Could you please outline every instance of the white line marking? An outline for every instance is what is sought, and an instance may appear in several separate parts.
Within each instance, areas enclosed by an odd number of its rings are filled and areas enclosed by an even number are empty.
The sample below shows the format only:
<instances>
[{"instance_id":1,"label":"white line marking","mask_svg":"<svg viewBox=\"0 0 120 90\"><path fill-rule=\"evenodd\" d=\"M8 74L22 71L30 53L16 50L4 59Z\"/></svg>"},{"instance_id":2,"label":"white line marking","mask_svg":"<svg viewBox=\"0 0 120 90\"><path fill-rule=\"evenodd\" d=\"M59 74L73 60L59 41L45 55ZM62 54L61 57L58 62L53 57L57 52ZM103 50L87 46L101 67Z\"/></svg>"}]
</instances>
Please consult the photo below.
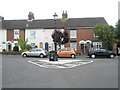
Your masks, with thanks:
<instances>
[{"instance_id":1,"label":"white line marking","mask_svg":"<svg viewBox=\"0 0 120 90\"><path fill-rule=\"evenodd\" d=\"M66 61L67 60L63 61L61 59L61 63L60 61L50 61L42 60L38 60L38 62L30 61L28 61L28 62L41 67L46 68L72 68L78 66L92 63L94 61L86 61L86 63L84 59L82 63L82 60L78 60ZM43 65L40 64L41 62L42 64ZM79 63L79 61L80 61L80 62Z\"/></svg>"}]
</instances>

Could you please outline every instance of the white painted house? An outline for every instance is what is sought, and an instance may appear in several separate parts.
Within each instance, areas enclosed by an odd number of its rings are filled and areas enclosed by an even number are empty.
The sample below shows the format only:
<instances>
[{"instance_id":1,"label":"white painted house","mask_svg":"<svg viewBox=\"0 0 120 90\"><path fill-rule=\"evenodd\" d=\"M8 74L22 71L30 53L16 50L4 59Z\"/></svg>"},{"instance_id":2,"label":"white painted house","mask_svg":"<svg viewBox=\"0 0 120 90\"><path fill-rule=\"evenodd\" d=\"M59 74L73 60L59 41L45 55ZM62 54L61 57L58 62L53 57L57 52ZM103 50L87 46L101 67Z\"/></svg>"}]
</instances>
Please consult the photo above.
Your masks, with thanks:
<instances>
[{"instance_id":1,"label":"white painted house","mask_svg":"<svg viewBox=\"0 0 120 90\"><path fill-rule=\"evenodd\" d=\"M2 28L2 25L3 17L0 16L0 52L2 52L2 49L6 49L6 30Z\"/></svg>"},{"instance_id":2,"label":"white painted house","mask_svg":"<svg viewBox=\"0 0 120 90\"><path fill-rule=\"evenodd\" d=\"M54 50L54 44L53 40L51 36L54 31L54 29L26 29L25 32L25 39L28 39L28 44L29 44L33 47L37 46L38 48L42 48L48 50L48 51L53 50ZM59 29L62 31L64 31L64 29ZM62 47L64 47L63 45Z\"/></svg>"},{"instance_id":3,"label":"white painted house","mask_svg":"<svg viewBox=\"0 0 120 90\"><path fill-rule=\"evenodd\" d=\"M2 52L2 49L6 49L6 30L0 29L0 52Z\"/></svg>"}]
</instances>

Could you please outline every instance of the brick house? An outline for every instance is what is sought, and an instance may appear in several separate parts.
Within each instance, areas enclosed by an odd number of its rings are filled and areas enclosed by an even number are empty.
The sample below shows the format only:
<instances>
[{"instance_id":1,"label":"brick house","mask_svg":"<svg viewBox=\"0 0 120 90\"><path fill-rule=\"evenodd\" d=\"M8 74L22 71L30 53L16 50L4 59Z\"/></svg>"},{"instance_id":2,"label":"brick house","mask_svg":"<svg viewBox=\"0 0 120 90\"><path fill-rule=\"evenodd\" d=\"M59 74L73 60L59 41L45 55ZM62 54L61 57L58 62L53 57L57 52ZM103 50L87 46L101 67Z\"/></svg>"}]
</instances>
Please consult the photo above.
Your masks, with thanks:
<instances>
[{"instance_id":1,"label":"brick house","mask_svg":"<svg viewBox=\"0 0 120 90\"><path fill-rule=\"evenodd\" d=\"M64 30L67 31L69 33L69 37L70 39L69 43L66 44L65 47L71 47L75 48L78 53L83 53L83 54L87 52L89 48L90 49L92 47L102 47L102 42L99 41L97 37L97 35L96 37L93 31L95 23L96 24L107 24L107 23L104 18L100 17L102 18L82 18L72 19L76 22L73 22L73 24L74 26L70 28ZM76 25L77 23L77 27Z\"/></svg>"},{"instance_id":2,"label":"brick house","mask_svg":"<svg viewBox=\"0 0 120 90\"><path fill-rule=\"evenodd\" d=\"M30 39L28 41L28 43L34 46L36 45L37 46L40 48L44 48L48 50L52 50L54 46L53 47L53 42L51 36L51 35L53 32L55 27L55 23L54 19L43 19L39 20L29 20L31 21L25 20L2 20L2 29L0 32L3 31L5 31L6 35L3 37L6 37L6 40L2 41L1 40L2 44L0 45L5 46L4 49L9 50L9 49L12 50L14 46L18 44L16 40L16 39L21 37L22 38L25 40L26 38ZM86 18L69 18L69 20L66 16L67 13L61 15L65 16L64 17L64 21L63 19L57 19L56 22L56 26L58 30L64 31L64 30L68 32L69 33L69 37L70 39L69 43L65 44L65 47L71 47L75 48L78 53L85 53L87 49L88 49L92 47L102 47L102 43L100 42L99 41L97 37L95 36L93 31L94 25L99 24L107 24L106 20L102 17ZM32 40L31 37L34 37Z\"/></svg>"}]
</instances>

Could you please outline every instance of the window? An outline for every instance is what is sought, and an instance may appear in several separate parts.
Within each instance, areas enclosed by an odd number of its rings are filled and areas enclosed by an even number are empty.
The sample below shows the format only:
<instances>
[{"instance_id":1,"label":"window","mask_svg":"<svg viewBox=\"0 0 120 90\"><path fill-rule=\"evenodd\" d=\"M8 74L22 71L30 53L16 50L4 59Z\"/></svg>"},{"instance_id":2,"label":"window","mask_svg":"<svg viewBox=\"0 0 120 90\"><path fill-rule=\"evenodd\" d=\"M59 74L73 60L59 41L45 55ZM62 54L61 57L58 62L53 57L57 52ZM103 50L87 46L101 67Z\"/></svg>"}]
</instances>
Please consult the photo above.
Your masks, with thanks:
<instances>
[{"instance_id":1,"label":"window","mask_svg":"<svg viewBox=\"0 0 120 90\"><path fill-rule=\"evenodd\" d=\"M19 39L19 30L14 30L14 39Z\"/></svg>"},{"instance_id":2,"label":"window","mask_svg":"<svg viewBox=\"0 0 120 90\"><path fill-rule=\"evenodd\" d=\"M5 42L2 42L2 44L5 44Z\"/></svg>"},{"instance_id":3,"label":"window","mask_svg":"<svg viewBox=\"0 0 120 90\"><path fill-rule=\"evenodd\" d=\"M18 43L14 43L15 46L19 46L19 44Z\"/></svg>"},{"instance_id":4,"label":"window","mask_svg":"<svg viewBox=\"0 0 120 90\"><path fill-rule=\"evenodd\" d=\"M35 52L37 50L33 49L31 50L29 51L31 52Z\"/></svg>"},{"instance_id":5,"label":"window","mask_svg":"<svg viewBox=\"0 0 120 90\"><path fill-rule=\"evenodd\" d=\"M70 42L70 47L75 49L77 52L77 43L75 42Z\"/></svg>"},{"instance_id":6,"label":"window","mask_svg":"<svg viewBox=\"0 0 120 90\"><path fill-rule=\"evenodd\" d=\"M36 32L35 31L31 31L30 34L30 39L35 39L36 37Z\"/></svg>"},{"instance_id":7,"label":"window","mask_svg":"<svg viewBox=\"0 0 120 90\"><path fill-rule=\"evenodd\" d=\"M101 49L101 51L106 52L108 50L104 49Z\"/></svg>"},{"instance_id":8,"label":"window","mask_svg":"<svg viewBox=\"0 0 120 90\"><path fill-rule=\"evenodd\" d=\"M98 35L94 34L92 35L95 37L100 37Z\"/></svg>"},{"instance_id":9,"label":"window","mask_svg":"<svg viewBox=\"0 0 120 90\"><path fill-rule=\"evenodd\" d=\"M66 49L62 49L59 51L66 51Z\"/></svg>"},{"instance_id":10,"label":"window","mask_svg":"<svg viewBox=\"0 0 120 90\"><path fill-rule=\"evenodd\" d=\"M100 48L98 47L102 47L102 42L93 42L93 47Z\"/></svg>"},{"instance_id":11,"label":"window","mask_svg":"<svg viewBox=\"0 0 120 90\"><path fill-rule=\"evenodd\" d=\"M42 51L41 49L36 49L37 52Z\"/></svg>"},{"instance_id":12,"label":"window","mask_svg":"<svg viewBox=\"0 0 120 90\"><path fill-rule=\"evenodd\" d=\"M76 30L70 30L70 38L76 38Z\"/></svg>"},{"instance_id":13,"label":"window","mask_svg":"<svg viewBox=\"0 0 120 90\"><path fill-rule=\"evenodd\" d=\"M70 48L68 48L67 51L72 51L72 49Z\"/></svg>"},{"instance_id":14,"label":"window","mask_svg":"<svg viewBox=\"0 0 120 90\"><path fill-rule=\"evenodd\" d=\"M31 43L31 47L34 48L35 47L35 43Z\"/></svg>"},{"instance_id":15,"label":"window","mask_svg":"<svg viewBox=\"0 0 120 90\"><path fill-rule=\"evenodd\" d=\"M94 49L92 50L94 51L100 51L100 48L96 48Z\"/></svg>"}]
</instances>

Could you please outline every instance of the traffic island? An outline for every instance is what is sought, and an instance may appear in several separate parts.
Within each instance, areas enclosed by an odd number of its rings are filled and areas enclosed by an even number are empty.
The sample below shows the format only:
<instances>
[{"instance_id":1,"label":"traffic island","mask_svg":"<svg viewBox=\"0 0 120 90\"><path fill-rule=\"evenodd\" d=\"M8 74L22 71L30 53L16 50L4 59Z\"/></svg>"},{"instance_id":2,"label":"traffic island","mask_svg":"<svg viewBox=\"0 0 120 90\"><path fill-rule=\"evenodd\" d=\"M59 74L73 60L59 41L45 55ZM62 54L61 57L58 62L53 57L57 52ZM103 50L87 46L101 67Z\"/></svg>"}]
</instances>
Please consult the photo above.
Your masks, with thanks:
<instances>
[{"instance_id":1,"label":"traffic island","mask_svg":"<svg viewBox=\"0 0 120 90\"><path fill-rule=\"evenodd\" d=\"M92 63L94 61L82 60L60 60L56 62L54 61L43 60L40 60L36 61L27 61L35 65L45 68L73 68L78 66Z\"/></svg>"}]
</instances>

